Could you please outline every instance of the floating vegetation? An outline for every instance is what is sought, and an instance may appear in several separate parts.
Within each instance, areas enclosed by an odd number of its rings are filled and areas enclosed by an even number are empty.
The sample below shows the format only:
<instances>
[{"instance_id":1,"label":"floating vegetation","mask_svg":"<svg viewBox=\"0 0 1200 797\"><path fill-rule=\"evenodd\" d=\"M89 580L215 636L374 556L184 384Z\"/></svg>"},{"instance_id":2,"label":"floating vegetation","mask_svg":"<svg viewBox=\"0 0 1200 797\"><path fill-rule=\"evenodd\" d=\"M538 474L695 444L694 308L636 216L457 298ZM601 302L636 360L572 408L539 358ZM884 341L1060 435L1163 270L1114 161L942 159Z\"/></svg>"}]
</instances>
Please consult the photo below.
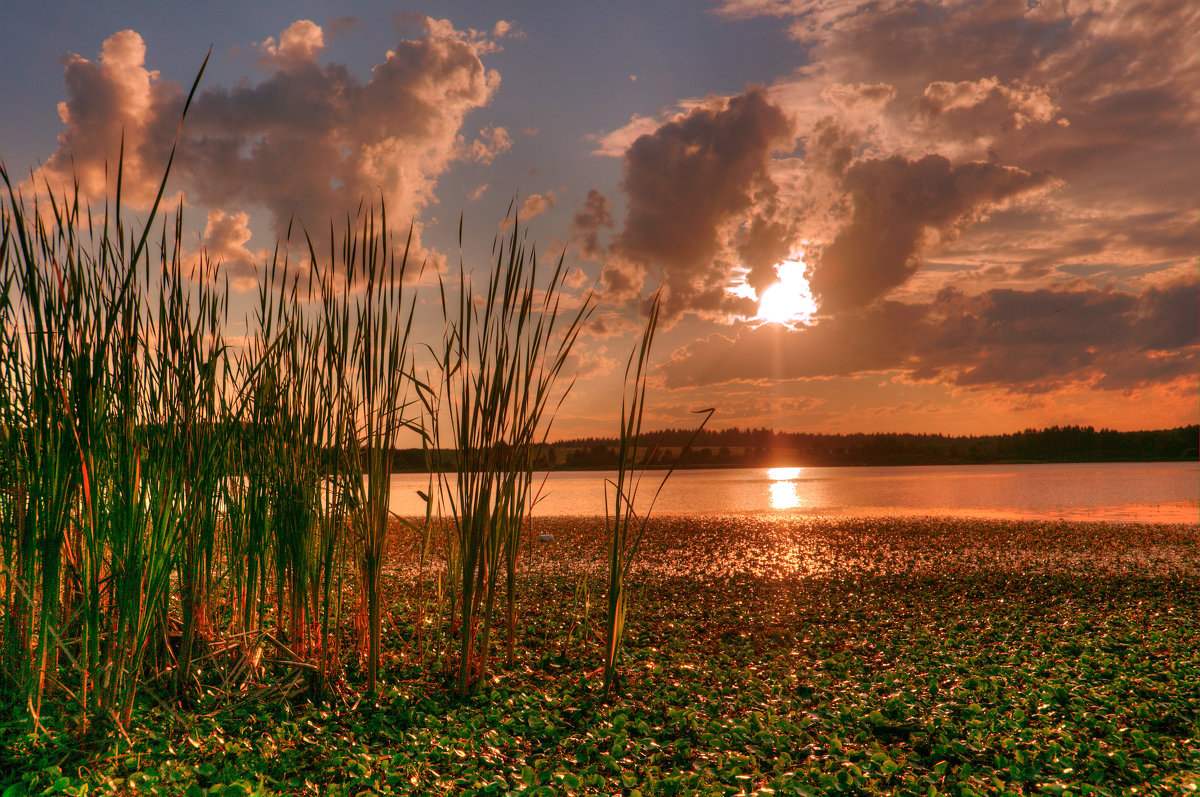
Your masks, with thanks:
<instances>
[{"instance_id":1,"label":"floating vegetation","mask_svg":"<svg viewBox=\"0 0 1200 797\"><path fill-rule=\"evenodd\" d=\"M521 600L531 608L513 667L496 669L466 701L403 653L417 640L410 577L385 577L386 620L380 693L373 699L349 692L317 705L296 692L252 693L233 701L206 691L186 713L150 701L134 715L129 738L80 740L47 717L49 733L33 734L12 715L0 727L0 773L26 793L142 792L207 794L502 793L563 794L1183 794L1194 788L1200 767L1200 556L1196 526L1082 525L927 519L788 521L736 518L659 518L648 525L640 565L630 574L622 702L607 706L599 699L603 603L587 595L607 567L602 518L538 518L552 542L535 542L530 563L518 570ZM811 540L806 558L773 556L772 538L783 548Z\"/></svg>"}]
</instances>

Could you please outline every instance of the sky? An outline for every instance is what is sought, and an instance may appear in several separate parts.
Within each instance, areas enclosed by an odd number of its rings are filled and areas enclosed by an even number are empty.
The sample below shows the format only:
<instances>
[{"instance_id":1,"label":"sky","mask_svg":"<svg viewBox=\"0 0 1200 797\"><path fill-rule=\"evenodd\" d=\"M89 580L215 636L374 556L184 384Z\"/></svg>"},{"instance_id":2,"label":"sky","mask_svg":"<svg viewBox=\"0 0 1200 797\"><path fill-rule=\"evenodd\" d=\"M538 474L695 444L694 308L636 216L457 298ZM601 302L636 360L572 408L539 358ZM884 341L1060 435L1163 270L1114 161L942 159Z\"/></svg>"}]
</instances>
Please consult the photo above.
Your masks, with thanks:
<instances>
[{"instance_id":1,"label":"sky","mask_svg":"<svg viewBox=\"0 0 1200 797\"><path fill-rule=\"evenodd\" d=\"M596 306L569 367L577 379L550 437L615 435L625 361L640 335L649 296L662 289L662 317L654 352L647 425L653 428L690 426L695 408L714 407L713 428L768 426L785 431L989 434L1067 423L1130 431L1197 423L1200 398L1200 5L1181 2L737 0L579 4L310 2L57 2L0 4L6 44L0 51L0 158L29 194L76 179L85 198L104 198L123 138L126 203L143 214L153 199L188 90L211 46L211 56L183 128L168 195L184 207L186 251L220 259L235 291L233 314L248 312L257 275L291 221L316 231L381 197L402 242L412 224L415 251L433 274L462 265L479 278L511 205L543 262L566 258L569 301L593 291ZM438 340L437 294L425 281L418 335Z\"/></svg>"}]
</instances>

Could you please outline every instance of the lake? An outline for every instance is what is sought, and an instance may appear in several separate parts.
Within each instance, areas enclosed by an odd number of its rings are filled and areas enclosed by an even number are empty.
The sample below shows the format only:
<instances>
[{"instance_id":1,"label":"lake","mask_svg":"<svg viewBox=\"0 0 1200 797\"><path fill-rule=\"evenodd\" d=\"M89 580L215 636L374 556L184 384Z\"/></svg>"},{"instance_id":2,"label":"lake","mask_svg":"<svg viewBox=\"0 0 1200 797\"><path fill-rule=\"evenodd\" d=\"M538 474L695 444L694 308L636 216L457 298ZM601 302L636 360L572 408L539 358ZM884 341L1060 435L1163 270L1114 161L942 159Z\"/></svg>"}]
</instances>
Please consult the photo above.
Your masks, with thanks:
<instances>
[{"instance_id":1,"label":"lake","mask_svg":"<svg viewBox=\"0 0 1200 797\"><path fill-rule=\"evenodd\" d=\"M688 470L672 473L653 509L655 515L700 515L749 514L839 516L905 516L922 515L1006 519L1058 519L1084 521L1200 524L1200 462L1177 463L1121 463L741 469ZM535 515L603 516L605 509L604 480L615 478L614 471L562 472L537 475L545 480ZM415 492L428 489L427 474L392 474L392 511L406 515L424 514L424 504ZM662 479L662 471L647 472L640 489L638 507L644 506Z\"/></svg>"}]
</instances>

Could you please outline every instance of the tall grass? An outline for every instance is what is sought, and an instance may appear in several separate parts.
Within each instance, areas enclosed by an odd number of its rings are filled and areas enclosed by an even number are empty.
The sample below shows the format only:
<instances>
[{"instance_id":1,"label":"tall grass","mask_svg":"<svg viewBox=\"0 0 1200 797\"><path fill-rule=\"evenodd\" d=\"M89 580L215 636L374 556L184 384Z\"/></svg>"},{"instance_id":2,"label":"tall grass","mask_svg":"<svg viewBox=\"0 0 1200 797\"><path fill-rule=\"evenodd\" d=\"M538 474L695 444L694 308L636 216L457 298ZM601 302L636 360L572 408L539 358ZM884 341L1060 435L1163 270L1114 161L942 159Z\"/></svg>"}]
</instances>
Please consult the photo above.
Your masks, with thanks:
<instances>
[{"instance_id":1,"label":"tall grass","mask_svg":"<svg viewBox=\"0 0 1200 797\"><path fill-rule=\"evenodd\" d=\"M381 651L382 592L381 581L387 550L389 520L391 457L401 431L408 428L424 435L424 429L411 416L418 405L411 362L410 340L416 297L406 297L405 279L412 239L411 231L399 259L388 228L386 213L382 206L378 218L372 210L363 217L358 237L348 229L343 241L340 273L345 274L344 293L355 297L352 315L346 304L338 321L338 304L327 282L322 282L325 310L325 363L340 369L350 364L351 382L338 380L336 370L326 373L340 393L338 405L348 410L340 420L345 434L334 446L349 458L342 465L347 474L363 471L367 477L343 480L355 511L350 514L359 552L361 591L365 601L368 632L368 690L376 691ZM310 241L313 263L318 262Z\"/></svg>"},{"instance_id":2,"label":"tall grass","mask_svg":"<svg viewBox=\"0 0 1200 797\"><path fill-rule=\"evenodd\" d=\"M446 331L438 356L441 379L438 392L423 391L434 441L451 443L455 454L454 470L438 467L453 520L454 540L450 550L456 584L460 640L456 682L461 695L471 691L487 671L496 603L498 574L503 561L507 561L508 632L510 641L515 633L515 561L524 519L530 505L533 464L538 445L545 440L554 410L566 391L556 392L555 384L592 308L590 295L572 311L563 307L564 259L560 256L544 286L539 284L536 252L526 246L515 217L506 236L495 239L490 277L479 294L460 267L456 298L449 296L443 282L441 294Z\"/></svg>"},{"instance_id":3,"label":"tall grass","mask_svg":"<svg viewBox=\"0 0 1200 797\"><path fill-rule=\"evenodd\" d=\"M383 678L384 573L390 562L389 536L402 527L420 537L417 634L418 663L436 645L460 694L471 693L490 667L497 625L505 625L507 662L516 658L518 555L536 492L534 474L555 414L573 383L563 377L594 300L568 296L564 257L541 269L516 219L494 243L487 276L475 285L461 262L457 276L439 281L443 338L421 350L413 336L417 301L410 244L392 236L384 206L364 208L318 243L307 233L299 259L289 254L292 230L261 266L256 298L239 334L221 264L184 250L184 212L161 212L172 152L154 203L140 228L121 218L122 159L118 158L113 201L93 210L72 190L41 189L27 200L3 168L0 206L0 684L38 725L47 700L86 725L99 722L125 727L146 684L159 696L184 704L203 693L307 688L319 700L353 668L369 693ZM393 453L406 431L424 446L433 473L424 520L407 521L389 512ZM623 438L635 451L657 303L637 360L637 416L623 419ZM423 591L436 513L445 515L444 560L430 607ZM616 509L631 513L634 491L621 470ZM416 376L420 352L429 354L425 377ZM617 562L623 583L631 555ZM438 641L425 643L427 618ZM637 549L624 541L614 557Z\"/></svg>"},{"instance_id":4,"label":"tall grass","mask_svg":"<svg viewBox=\"0 0 1200 797\"><path fill-rule=\"evenodd\" d=\"M618 691L617 664L624 636L626 615L626 583L645 533L650 514L661 490L715 410L707 409L696 411L704 416L697 428L681 450L679 456L661 476L649 500L639 512L637 500L646 467L654 457L654 450L646 451L641 444L651 349L658 325L661 302L661 293L654 295L640 344L631 353L625 368L616 478L606 483L606 500L611 500L611 506L606 506L606 526L608 533L608 586L605 617L605 635L603 697L606 701Z\"/></svg>"},{"instance_id":5,"label":"tall grass","mask_svg":"<svg viewBox=\"0 0 1200 797\"><path fill-rule=\"evenodd\" d=\"M188 346L153 345L162 339L180 343L180 330L196 317L196 330L204 326L204 306L192 317L176 296L175 316L142 302L152 269L150 238L176 151L173 145L156 196L140 234L126 228L121 217L122 157L118 161L115 202L103 210L97 231L92 209L80 206L78 192L57 195L47 187L48 200L28 206L1 167L5 193L0 250L0 281L4 286L4 349L0 354L6 378L1 423L13 435L10 495L4 512L6 591L10 598L4 669L37 723L47 686L58 678L60 653L78 678L73 695L84 717L92 715L128 722L152 628L164 617L163 605L181 534L181 518L190 515L182 467L143 468L156 447L168 447L152 433L170 403L184 397L184 373L199 363ZM163 262L179 251L180 225L169 240L164 221L159 248ZM186 115L204 69L203 64L183 107ZM174 383L162 378L167 372L182 378Z\"/></svg>"}]
</instances>

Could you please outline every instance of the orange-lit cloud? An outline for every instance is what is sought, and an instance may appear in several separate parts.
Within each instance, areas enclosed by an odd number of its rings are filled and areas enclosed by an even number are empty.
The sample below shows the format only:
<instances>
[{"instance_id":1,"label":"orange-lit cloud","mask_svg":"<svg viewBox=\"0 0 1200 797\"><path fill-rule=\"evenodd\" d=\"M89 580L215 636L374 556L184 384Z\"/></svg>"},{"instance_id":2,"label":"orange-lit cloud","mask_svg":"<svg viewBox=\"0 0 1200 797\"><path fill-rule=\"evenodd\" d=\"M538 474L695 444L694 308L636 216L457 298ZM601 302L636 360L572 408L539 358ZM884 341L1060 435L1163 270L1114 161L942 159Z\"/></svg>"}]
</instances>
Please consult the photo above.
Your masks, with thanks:
<instances>
[{"instance_id":1,"label":"orange-lit cloud","mask_svg":"<svg viewBox=\"0 0 1200 797\"><path fill-rule=\"evenodd\" d=\"M1079 274L1079 267L1112 272L1118 264L1154 263L1165 270L1194 255L1200 235L1192 184L1200 156L1195 130L1200 128L1200 10L1192 4L1138 1L1051 3L979 0L884 0L870 3L790 0L762 3L727 0L720 11L731 17L773 15L785 20L793 37L807 47L809 64L770 86L770 97L794 118L805 155L805 173L820 165L809 161L819 139L836 129L842 148L831 150L845 162L901 156L912 162L936 154L956 165L979 162L1051 177L1056 189L1039 201L991 218L954 242L953 253L965 265L1008 263L1016 270L1062 278ZM828 246L839 227L806 229L809 240Z\"/></svg>"},{"instance_id":2,"label":"orange-lit cloud","mask_svg":"<svg viewBox=\"0 0 1200 797\"><path fill-rule=\"evenodd\" d=\"M730 311L735 303L720 290L740 272L759 295L774 272L763 266L800 246L822 311L817 325L801 331L743 327L679 347L664 369L676 391L752 380L774 385L884 373L977 396L1121 396L1133 391L1179 396L1195 405L1200 293L1194 272L1200 229L1193 182L1200 165L1200 9L1179 2L1051 3L915 0L852 3L818 0L726 1L719 12L731 17L778 16L805 51L804 65L754 95L787 122L768 144L751 134L740 158L718 158L722 114L748 97L680 101L680 112L641 117L599 139L598 154L624 156L628 214L609 252L604 278L615 292L639 290L656 273L679 300L670 313ZM1123 399L1096 400L1114 409Z\"/></svg>"},{"instance_id":3,"label":"orange-lit cloud","mask_svg":"<svg viewBox=\"0 0 1200 797\"><path fill-rule=\"evenodd\" d=\"M525 199L522 204L520 210L520 217L526 220L530 219L547 211L555 207L557 203L557 199L554 191L548 191L544 194L532 194Z\"/></svg>"},{"instance_id":4,"label":"orange-lit cloud","mask_svg":"<svg viewBox=\"0 0 1200 797\"><path fill-rule=\"evenodd\" d=\"M486 165L491 164L497 156L511 149L512 140L506 128L498 126L489 126L480 131L479 135L468 148L469 158Z\"/></svg>"},{"instance_id":5,"label":"orange-lit cloud","mask_svg":"<svg viewBox=\"0 0 1200 797\"><path fill-rule=\"evenodd\" d=\"M1032 394L1073 386L1102 391L1127 391L1192 376L1200 369L1200 283L1195 278L1135 293L1108 289L1045 289L1025 291L998 289L971 296L948 289L927 304L880 301L866 308L842 313L811 328L792 330L773 325L742 329L733 338L717 334L678 349L664 367L669 385L680 386L764 379L785 380L849 376L869 372L898 371L916 380L929 380L960 387Z\"/></svg>"},{"instance_id":6,"label":"orange-lit cloud","mask_svg":"<svg viewBox=\"0 0 1200 797\"><path fill-rule=\"evenodd\" d=\"M97 198L115 191L119 156L122 160L123 197L132 204L145 206L154 198L175 130L160 120L160 109L181 104L182 94L179 85L161 81L157 72L145 68L146 45L138 33L125 29L109 37L103 45L98 63L72 53L64 58L67 100L59 103L58 112L66 128L58 137L58 146L34 179L35 186L47 180L56 190L77 180L82 197Z\"/></svg>"},{"instance_id":7,"label":"orange-lit cloud","mask_svg":"<svg viewBox=\"0 0 1200 797\"><path fill-rule=\"evenodd\" d=\"M949 240L982 213L1006 199L1044 186L1051 180L1047 174L1031 174L1020 169L981 162L954 164L941 155L928 155L914 162L896 154L887 159L861 159L848 168L841 185L850 194L853 210L849 220L823 252L810 281L825 312L867 304L908 280L919 269L923 247L928 239Z\"/></svg>"},{"instance_id":8,"label":"orange-lit cloud","mask_svg":"<svg viewBox=\"0 0 1200 797\"><path fill-rule=\"evenodd\" d=\"M257 46L260 61L269 74L263 81L205 88L198 94L184 127L174 173L189 201L231 212L263 207L270 213L274 234L281 235L294 219L321 234L331 220L353 216L362 197L382 197L392 218L403 224L433 202L438 178L453 162L466 158L489 162L512 144L504 127L487 126L469 146L461 143L464 116L490 102L499 84L499 73L485 68L479 57L493 39L476 31L460 32L443 19L409 19L419 33L388 50L363 83L340 64L322 64L323 30L315 23L301 19ZM182 110L183 89L145 68L145 45L137 32L123 31L106 40L99 64L73 54L66 59L67 99L60 108L66 128L42 175L61 182L77 173L83 194L92 198L105 195L105 168L111 180L115 170L109 162L125 136L125 198L144 207L154 195ZM511 25L495 34L512 36Z\"/></svg>"},{"instance_id":9,"label":"orange-lit cloud","mask_svg":"<svg viewBox=\"0 0 1200 797\"><path fill-rule=\"evenodd\" d=\"M700 314L723 314L735 309L748 310L727 289L733 267L743 264L752 272L770 270L790 250L790 230L777 214L777 187L768 173L771 152L792 146L791 129L782 111L770 103L761 88L753 87L735 97L707 102L633 141L624 155L624 181L627 211L623 226L611 246L612 255L602 278L611 296L640 288L646 273L660 274L665 288L664 315L670 319L689 311Z\"/></svg>"},{"instance_id":10,"label":"orange-lit cloud","mask_svg":"<svg viewBox=\"0 0 1200 797\"><path fill-rule=\"evenodd\" d=\"M266 69L290 70L316 61L325 45L323 29L309 20L300 20L293 23L281 33L277 43L274 37L269 37L258 45L261 65Z\"/></svg>"},{"instance_id":11,"label":"orange-lit cloud","mask_svg":"<svg viewBox=\"0 0 1200 797\"><path fill-rule=\"evenodd\" d=\"M247 246L252 237L252 232L249 226L249 214L239 211L228 213L219 209L212 209L208 213L200 249L209 262L220 267L220 273L227 277L232 288L236 290L250 290L257 286L259 279L259 269L271 254L266 248L253 253Z\"/></svg>"}]
</instances>

